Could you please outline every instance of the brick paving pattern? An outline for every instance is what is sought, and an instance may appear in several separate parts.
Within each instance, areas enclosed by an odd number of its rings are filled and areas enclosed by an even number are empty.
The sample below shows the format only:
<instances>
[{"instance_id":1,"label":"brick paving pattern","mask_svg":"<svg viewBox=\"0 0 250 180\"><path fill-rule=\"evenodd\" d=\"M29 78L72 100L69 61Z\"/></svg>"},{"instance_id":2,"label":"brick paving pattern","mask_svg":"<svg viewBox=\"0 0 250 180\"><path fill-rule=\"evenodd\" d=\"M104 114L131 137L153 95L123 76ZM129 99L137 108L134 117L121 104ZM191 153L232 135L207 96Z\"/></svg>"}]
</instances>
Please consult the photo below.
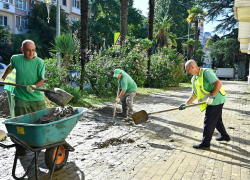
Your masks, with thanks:
<instances>
[{"instance_id":1,"label":"brick paving pattern","mask_svg":"<svg viewBox=\"0 0 250 180\"><path fill-rule=\"evenodd\" d=\"M228 132L231 138L231 142L216 142L215 137L220 135L216 129L211 142L211 150L201 150L193 149L192 146L201 142L203 125L204 112L200 112L198 107L192 107L182 111L177 110L164 113L149 115L149 120L139 125L134 125L124 122L119 119L115 127L106 123L108 118L112 119L112 117L107 117L90 110L78 123L67 138L66 141L75 148L75 151L69 153L69 158L65 166L60 170L55 172L53 176L53 180L159 180L203 180L246 180L250 179L250 153L250 134L249 97L250 91L246 82L234 81L223 81L224 87L227 93L228 101L225 103L223 111L223 121ZM190 86L189 87L173 88L163 93L158 93L135 98L135 111L145 110L149 112L159 111L177 107L184 102L189 97L191 90ZM0 163L1 167L0 172L0 180L6 180L13 179L11 174L13 161L15 152L14 148L8 149L4 149L0 147ZM134 143L122 144L118 146L110 146L100 149L95 146L95 142L103 142L112 138L117 138L121 139L130 138L134 140ZM17 176L21 176L24 172L32 158L32 154L30 151L26 156L19 159L16 172ZM39 154L40 179L48 179L48 170L44 161L44 151ZM25 179L35 179L35 172L33 167ZM0 129L6 130L4 124L0 124ZM12 144L8 137L8 139L5 143Z\"/></svg>"}]
</instances>

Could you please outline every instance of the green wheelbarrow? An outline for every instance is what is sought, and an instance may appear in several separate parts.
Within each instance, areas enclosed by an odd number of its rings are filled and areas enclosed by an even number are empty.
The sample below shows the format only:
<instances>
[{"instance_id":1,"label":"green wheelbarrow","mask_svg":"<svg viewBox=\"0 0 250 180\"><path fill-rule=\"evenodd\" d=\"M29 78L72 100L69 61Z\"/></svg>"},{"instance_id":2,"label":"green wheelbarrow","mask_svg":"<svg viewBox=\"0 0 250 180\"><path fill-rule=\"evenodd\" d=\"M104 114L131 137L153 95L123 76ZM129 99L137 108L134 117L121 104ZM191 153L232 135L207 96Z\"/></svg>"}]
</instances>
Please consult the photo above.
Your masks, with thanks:
<instances>
[{"instance_id":1,"label":"green wheelbarrow","mask_svg":"<svg viewBox=\"0 0 250 180\"><path fill-rule=\"evenodd\" d=\"M45 163L50 171L50 175L49 179L52 179L53 173L58 170L62 168L66 164L68 157L70 151L74 151L74 148L68 144L65 140L68 135L83 115L83 114L87 112L87 108L76 107L75 114L67 118L45 124L36 124L42 116L47 115L53 114L57 108L50 108L43 110L31 113L6 120L1 123L5 124L6 128L8 132L7 134L15 144L7 145L0 143L0 147L7 148L16 147L16 151L12 171L12 175L14 179L23 179L28 173L34 163L35 163L35 171L36 179L39 180L38 156L41 150L45 150ZM30 163L25 173L22 177L16 177L15 173L19 149L20 151L21 146L34 153L34 157Z\"/></svg>"}]
</instances>

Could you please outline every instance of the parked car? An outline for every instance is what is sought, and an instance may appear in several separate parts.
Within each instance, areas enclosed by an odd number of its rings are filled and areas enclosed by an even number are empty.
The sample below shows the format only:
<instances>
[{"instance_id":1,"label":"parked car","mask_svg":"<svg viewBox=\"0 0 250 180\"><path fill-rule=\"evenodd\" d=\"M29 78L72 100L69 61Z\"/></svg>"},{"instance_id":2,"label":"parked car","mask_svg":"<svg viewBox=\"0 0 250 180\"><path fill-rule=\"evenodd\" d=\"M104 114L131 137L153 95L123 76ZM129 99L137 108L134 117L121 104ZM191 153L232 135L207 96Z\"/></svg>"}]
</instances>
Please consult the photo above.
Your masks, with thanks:
<instances>
[{"instance_id":1,"label":"parked car","mask_svg":"<svg viewBox=\"0 0 250 180\"><path fill-rule=\"evenodd\" d=\"M1 78L4 73L7 67L5 64L1 63L0 64L0 76Z\"/></svg>"}]
</instances>

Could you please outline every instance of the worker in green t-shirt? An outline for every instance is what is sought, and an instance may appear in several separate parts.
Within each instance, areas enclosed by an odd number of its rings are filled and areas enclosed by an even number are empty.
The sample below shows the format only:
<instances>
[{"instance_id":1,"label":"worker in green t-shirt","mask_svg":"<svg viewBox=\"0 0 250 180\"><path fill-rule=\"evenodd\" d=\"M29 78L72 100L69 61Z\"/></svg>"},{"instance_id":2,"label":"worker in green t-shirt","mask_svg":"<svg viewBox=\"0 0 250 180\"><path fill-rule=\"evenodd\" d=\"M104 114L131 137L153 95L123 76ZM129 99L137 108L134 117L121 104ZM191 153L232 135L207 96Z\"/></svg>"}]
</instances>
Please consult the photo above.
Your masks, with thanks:
<instances>
[{"instance_id":1,"label":"worker in green t-shirt","mask_svg":"<svg viewBox=\"0 0 250 180\"><path fill-rule=\"evenodd\" d=\"M15 87L13 93L15 97L15 116L23 115L28 113L46 109L46 106L43 93L40 91L34 91L31 87L38 88L44 84L45 69L45 65L42 59L35 56L36 47L34 42L31 40L25 40L22 44L21 51L22 49L23 54L14 55L11 57L11 61L3 75L0 80L0 81L4 81L7 76L11 73L13 69L16 69L16 84L19 84L27 86L27 88Z\"/></svg>"},{"instance_id":2,"label":"worker in green t-shirt","mask_svg":"<svg viewBox=\"0 0 250 180\"><path fill-rule=\"evenodd\" d=\"M118 82L121 89L122 90L120 94L117 98L116 100L117 104L121 99L122 103L122 112L120 115L124 117L126 117L125 121L133 121L132 117L133 111L133 101L136 94L137 86L137 85L130 75L129 75L124 71L120 69L115 69L114 72L114 77L117 78L118 78Z\"/></svg>"}]
</instances>

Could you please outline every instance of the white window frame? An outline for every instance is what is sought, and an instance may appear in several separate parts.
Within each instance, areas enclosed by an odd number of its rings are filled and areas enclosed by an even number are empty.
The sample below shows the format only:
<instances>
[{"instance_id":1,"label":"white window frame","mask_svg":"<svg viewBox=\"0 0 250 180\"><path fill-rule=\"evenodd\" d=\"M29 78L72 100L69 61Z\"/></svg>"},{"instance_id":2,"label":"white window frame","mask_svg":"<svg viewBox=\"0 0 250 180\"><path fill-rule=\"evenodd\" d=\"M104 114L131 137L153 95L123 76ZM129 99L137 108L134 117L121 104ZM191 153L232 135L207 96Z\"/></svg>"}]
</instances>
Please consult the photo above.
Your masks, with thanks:
<instances>
[{"instance_id":1,"label":"white window frame","mask_svg":"<svg viewBox=\"0 0 250 180\"><path fill-rule=\"evenodd\" d=\"M67 0L65 0L65 5L63 4L64 0L61 1L62 5L67 6Z\"/></svg>"},{"instance_id":2,"label":"white window frame","mask_svg":"<svg viewBox=\"0 0 250 180\"><path fill-rule=\"evenodd\" d=\"M0 0L3 1L4 3L13 4L14 4L14 0Z\"/></svg>"},{"instance_id":3,"label":"white window frame","mask_svg":"<svg viewBox=\"0 0 250 180\"><path fill-rule=\"evenodd\" d=\"M27 11L27 1L23 0L16 0L16 8L19 9L26 11ZM21 8L20 6L21 3Z\"/></svg>"},{"instance_id":4,"label":"white window frame","mask_svg":"<svg viewBox=\"0 0 250 180\"><path fill-rule=\"evenodd\" d=\"M0 15L1 19L2 22L0 22L1 24L0 24L1 26L7 26L8 25L8 16ZM5 18L6 18L6 21L5 21ZM5 23L6 22L6 23Z\"/></svg>"},{"instance_id":5,"label":"white window frame","mask_svg":"<svg viewBox=\"0 0 250 180\"><path fill-rule=\"evenodd\" d=\"M80 9L80 0L72 0L72 7L79 9Z\"/></svg>"},{"instance_id":6,"label":"white window frame","mask_svg":"<svg viewBox=\"0 0 250 180\"><path fill-rule=\"evenodd\" d=\"M20 16L16 16L16 24L15 22L16 26L16 27L21 26L24 28L27 28L28 20L27 18ZM19 23L17 23L18 17L19 19Z\"/></svg>"}]
</instances>

